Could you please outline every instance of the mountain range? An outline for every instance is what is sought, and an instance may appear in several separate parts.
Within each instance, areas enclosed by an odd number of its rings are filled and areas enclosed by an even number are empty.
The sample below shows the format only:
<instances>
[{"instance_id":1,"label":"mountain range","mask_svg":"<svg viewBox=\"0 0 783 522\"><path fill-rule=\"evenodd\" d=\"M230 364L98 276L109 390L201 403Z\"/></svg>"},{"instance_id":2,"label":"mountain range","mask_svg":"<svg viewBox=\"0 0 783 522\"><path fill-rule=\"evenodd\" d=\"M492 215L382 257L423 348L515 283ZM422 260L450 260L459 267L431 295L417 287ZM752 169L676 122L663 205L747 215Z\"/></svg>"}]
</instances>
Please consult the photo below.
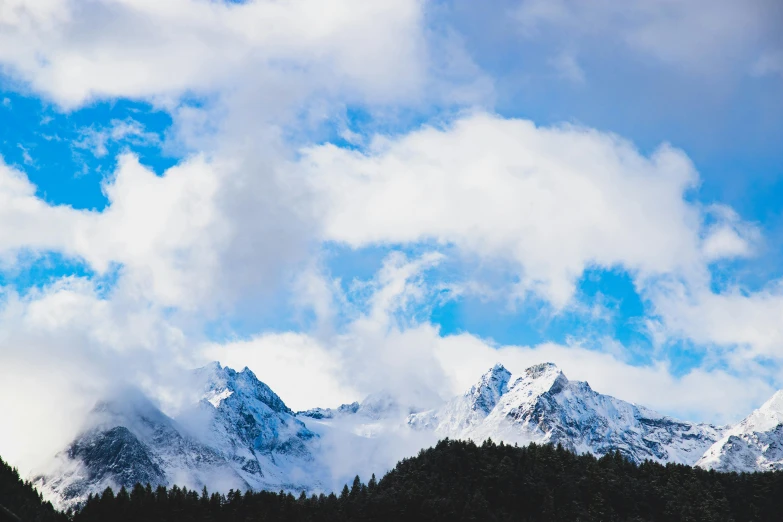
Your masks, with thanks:
<instances>
[{"instance_id":1,"label":"mountain range","mask_svg":"<svg viewBox=\"0 0 783 522\"><path fill-rule=\"evenodd\" d=\"M617 450L633 462L677 463L722 471L758 471L783 469L783 390L736 426L716 426L677 420L593 390L586 382L571 381L551 362L534 366L515 376L500 364L493 367L463 394L430 411L409 411L388 394L372 395L361 402L296 412L247 368L240 372L214 363L193 372L197 398L174 416L169 416L137 389L120 390L96 404L76 439L53 458L51 465L32 479L41 492L62 509L82 504L90 493L142 483L222 491L260 489L314 492L333 490L352 479L355 474L384 473L398 461L443 438L503 441L510 444L557 443L574 452L601 455Z\"/></svg>"}]
</instances>

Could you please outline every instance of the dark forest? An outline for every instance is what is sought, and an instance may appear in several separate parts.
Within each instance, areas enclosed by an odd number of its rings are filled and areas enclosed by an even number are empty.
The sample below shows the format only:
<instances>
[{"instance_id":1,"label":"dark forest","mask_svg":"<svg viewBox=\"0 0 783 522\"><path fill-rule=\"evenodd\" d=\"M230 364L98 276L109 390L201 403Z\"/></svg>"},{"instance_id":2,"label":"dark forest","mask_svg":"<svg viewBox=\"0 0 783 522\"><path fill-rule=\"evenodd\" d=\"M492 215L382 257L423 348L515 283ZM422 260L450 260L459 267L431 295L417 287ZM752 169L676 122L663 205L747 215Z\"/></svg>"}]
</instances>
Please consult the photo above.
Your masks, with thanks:
<instances>
[{"instance_id":1,"label":"dark forest","mask_svg":"<svg viewBox=\"0 0 783 522\"><path fill-rule=\"evenodd\" d=\"M377 482L374 476L364 484L358 476L338 494L307 496L303 491L298 497L288 493L231 491L225 495L176 487L167 488L136 485L132 490L106 491L90 498L77 513L59 514L39 497L31 485L20 480L16 471L4 464L0 468L0 503L24 521L124 522L377 521L662 521L783 521L783 472L741 474L706 471L682 465L628 462L618 451L600 458L589 455L575 455L559 447L535 445L517 447L487 441L479 446L471 442L445 440L403 461Z\"/></svg>"}]
</instances>

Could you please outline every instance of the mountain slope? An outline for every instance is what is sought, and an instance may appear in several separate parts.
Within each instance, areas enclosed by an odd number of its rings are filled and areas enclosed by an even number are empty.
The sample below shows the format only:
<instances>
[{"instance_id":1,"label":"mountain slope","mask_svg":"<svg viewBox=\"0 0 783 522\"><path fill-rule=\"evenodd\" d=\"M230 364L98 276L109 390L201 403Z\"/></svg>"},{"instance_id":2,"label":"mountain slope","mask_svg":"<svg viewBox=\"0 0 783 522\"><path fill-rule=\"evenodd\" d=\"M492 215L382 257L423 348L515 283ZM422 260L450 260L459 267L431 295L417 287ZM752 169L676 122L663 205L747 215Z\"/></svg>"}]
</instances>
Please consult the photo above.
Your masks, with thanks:
<instances>
[{"instance_id":1,"label":"mountain slope","mask_svg":"<svg viewBox=\"0 0 783 522\"><path fill-rule=\"evenodd\" d=\"M500 364L487 371L470 390L435 409L413 414L387 393L373 394L363 401L331 409L318 408L294 414L283 400L246 368L239 373L216 363L192 372L196 390L193 401L174 418L168 416L138 391L125 390L96 405L79 437L58 455L54 467L36 480L49 499L62 508L82 503L89 493L98 493L108 486L131 488L136 482L201 489L202 485L217 491L246 490L328 491L359 473L364 476L383 473L400 459L413 454L444 437L481 441L490 439L526 445L532 442L560 444L572 452L605 455L617 450L633 462L679 463L730 470L775 469L783 462L782 439L783 393L729 432L724 428L675 420L633 404L595 392L587 383L571 381L553 364L536 365L515 376ZM727 458L724 449L741 447L742 458ZM713 460L699 458L712 446ZM723 445L715 445L726 435Z\"/></svg>"},{"instance_id":2,"label":"mountain slope","mask_svg":"<svg viewBox=\"0 0 783 522\"><path fill-rule=\"evenodd\" d=\"M195 372L203 383L203 393L200 401L177 418L190 434L209 447L214 448L225 458L230 461L239 474L254 488L311 489L317 485L323 472L313 458L312 451L317 444L317 436L305 426L273 391L246 367L241 373L214 363ZM294 479L304 475L309 477Z\"/></svg>"},{"instance_id":3,"label":"mountain slope","mask_svg":"<svg viewBox=\"0 0 783 522\"><path fill-rule=\"evenodd\" d=\"M287 522L296 521L329 522L470 521L581 522L661 522L730 521L779 522L783 511L783 473L770 473L747 475L712 473L682 465L632 464L616 453L597 459L591 455L575 455L560 448L533 445L518 447L486 442L478 446L470 442L447 440L401 461L379 481L372 479L365 485L358 478L338 496L334 494L308 497L268 492L201 498L196 494L184 495L181 489L145 492L143 488L125 498L107 495L92 500L74 518L74 522L146 522L159 520L201 522L261 520L265 522Z\"/></svg>"},{"instance_id":4,"label":"mountain slope","mask_svg":"<svg viewBox=\"0 0 783 522\"><path fill-rule=\"evenodd\" d=\"M183 431L180 425L162 412L138 390L125 389L96 405L89 416L80 435L57 457L54 469L36 479L36 483L52 501L63 507L70 507L83 501L89 493L96 493L108 487L116 489L123 487L130 488L138 482L155 486L160 485L184 484L190 487L199 487L218 480L229 481L239 487L247 487L246 482L234 471L226 460L218 451L200 443Z\"/></svg>"},{"instance_id":5,"label":"mountain slope","mask_svg":"<svg viewBox=\"0 0 783 522\"><path fill-rule=\"evenodd\" d=\"M488 438L525 445L532 442L560 444L574 452L601 455L617 450L634 462L652 461L692 464L722 435L722 429L714 426L680 421L658 414L650 410L595 392L584 382L571 382L555 364L547 363L528 368L522 375L515 376L499 364L491 369L465 394L452 400L442 408L411 415L407 421L413 429L434 431L440 437L481 440Z\"/></svg>"},{"instance_id":6,"label":"mountain slope","mask_svg":"<svg viewBox=\"0 0 783 522\"><path fill-rule=\"evenodd\" d=\"M765 403L738 424L724 433L723 437L707 450L702 458L695 464L699 467L721 471L736 471L743 472L783 470L783 390L780 390Z\"/></svg>"},{"instance_id":7,"label":"mountain slope","mask_svg":"<svg viewBox=\"0 0 783 522\"><path fill-rule=\"evenodd\" d=\"M319 481L312 474L319 469L313 462L308 445L315 437L272 390L262 383L247 369L240 372L214 364L193 372L200 387L200 399L175 419L166 415L139 391L126 389L101 402L93 409L80 435L56 457L54 467L35 479L37 484L53 502L62 507L78 505L91 493L98 493L107 487L128 489L137 483L157 485L178 485L198 489L206 485L219 491L257 489L312 489Z\"/></svg>"}]
</instances>

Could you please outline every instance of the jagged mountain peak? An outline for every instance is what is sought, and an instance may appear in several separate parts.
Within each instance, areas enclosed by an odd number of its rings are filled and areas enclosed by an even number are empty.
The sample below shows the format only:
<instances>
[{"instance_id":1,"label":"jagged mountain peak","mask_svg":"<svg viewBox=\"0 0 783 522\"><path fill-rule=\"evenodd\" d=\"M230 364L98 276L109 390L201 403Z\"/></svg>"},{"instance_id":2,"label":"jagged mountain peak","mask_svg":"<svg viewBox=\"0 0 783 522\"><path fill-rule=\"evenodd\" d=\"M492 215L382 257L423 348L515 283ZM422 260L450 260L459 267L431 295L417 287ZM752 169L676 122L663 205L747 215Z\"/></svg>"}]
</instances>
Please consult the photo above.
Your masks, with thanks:
<instances>
[{"instance_id":1,"label":"jagged mountain peak","mask_svg":"<svg viewBox=\"0 0 783 522\"><path fill-rule=\"evenodd\" d=\"M779 424L783 423L783 389L778 391L757 410L751 415L751 417L755 416L762 417L773 427Z\"/></svg>"},{"instance_id":2,"label":"jagged mountain peak","mask_svg":"<svg viewBox=\"0 0 783 522\"><path fill-rule=\"evenodd\" d=\"M302 443L315 436L302 422L294 417L294 413L271 388L259 380L248 367L239 372L214 363L196 371L203 379L203 395L197 407L183 412L178 419L182 421L190 432L209 445L223 446L229 439L234 444L241 442L239 448L231 451L232 458L239 458L249 461L256 459L255 452L267 454L278 452L296 453L303 457L309 453Z\"/></svg>"},{"instance_id":3,"label":"jagged mountain peak","mask_svg":"<svg viewBox=\"0 0 783 522\"><path fill-rule=\"evenodd\" d=\"M561 369L554 363L550 362L546 362L535 365L529 367L525 369L525 375L531 378L535 379L548 374L555 373L562 373Z\"/></svg>"},{"instance_id":4,"label":"jagged mountain peak","mask_svg":"<svg viewBox=\"0 0 783 522\"><path fill-rule=\"evenodd\" d=\"M555 363L537 364L515 374L499 363L485 371L470 388L438 408L413 414L389 393L375 393L360 401L330 409L319 408L294 415L284 402L248 368L238 371L214 362L194 371L187 406L171 419L138 390L122 390L97 405L93 414L99 428L85 433L60 455L65 460L57 475L42 478L49 491L71 501L109 485L124 484L139 479L162 483L178 483L199 489L200 485L257 489L316 490L336 476L355 470L335 469L328 451L343 447L352 452L378 444L386 446L381 437L401 437L408 441L433 440L438 437L503 440L510 443L561 443L570 450L601 455L617 449L636 462L651 460L692 464L725 433L724 428L678 421L592 390L586 382L570 381ZM764 438L774 450L783 438L783 392L779 392L747 419L743 427L777 425ZM401 430L406 426L424 432L409 436ZM730 439L736 448L739 438Z\"/></svg>"},{"instance_id":5,"label":"jagged mountain peak","mask_svg":"<svg viewBox=\"0 0 783 522\"><path fill-rule=\"evenodd\" d=\"M510 374L509 370L507 370L503 364L498 362L491 368L485 373L485 375L490 374L496 374L506 373Z\"/></svg>"},{"instance_id":6,"label":"jagged mountain peak","mask_svg":"<svg viewBox=\"0 0 783 522\"><path fill-rule=\"evenodd\" d=\"M336 408L326 408L318 407L297 412L296 416L307 417L318 420L340 418L354 416L373 420L402 418L414 411L419 411L415 408L403 406L390 391L379 391L368 395L360 402L345 403Z\"/></svg>"},{"instance_id":7,"label":"jagged mountain peak","mask_svg":"<svg viewBox=\"0 0 783 522\"><path fill-rule=\"evenodd\" d=\"M274 411L280 413L293 414L293 412L275 392L267 385L258 379L254 373L246 366L240 373L229 367L223 366L218 362L213 362L195 371L204 379L204 395L201 399L209 403L217 409L228 400L228 405L234 404L245 403L249 400L258 400Z\"/></svg>"},{"instance_id":8,"label":"jagged mountain peak","mask_svg":"<svg viewBox=\"0 0 783 522\"><path fill-rule=\"evenodd\" d=\"M493 367L466 393L448 402L444 407L409 416L407 424L418 430L434 431L437 435L464 439L483 440L489 437L511 443L561 443L567 448L580 453L591 452L600 455L617 449L636 462L650 459L665 462L693 463L720 435L720 431L711 426L677 421L612 397L595 392L586 382L569 381L559 367L551 362L529 367L518 375L513 375L501 366Z\"/></svg>"},{"instance_id":9,"label":"jagged mountain peak","mask_svg":"<svg viewBox=\"0 0 783 522\"><path fill-rule=\"evenodd\" d=\"M710 447L696 465L706 469L714 469L718 471L741 471L745 472L779 470L783 470L783 390L779 390L766 402L739 423L726 431L723 437Z\"/></svg>"},{"instance_id":10,"label":"jagged mountain peak","mask_svg":"<svg viewBox=\"0 0 783 522\"><path fill-rule=\"evenodd\" d=\"M529 395L533 394L538 395L548 392L554 394L558 393L564 389L570 382L560 368L554 363L548 362L529 367L524 371L523 375L514 381L511 388L525 387ZM587 384L574 382L575 385L583 384L583 388Z\"/></svg>"},{"instance_id":11,"label":"jagged mountain peak","mask_svg":"<svg viewBox=\"0 0 783 522\"><path fill-rule=\"evenodd\" d=\"M97 404L88 419L84 430L56 459L52 472L38 478L39 484L53 501L63 507L77 505L90 493L96 493L108 486L130 488L138 481L160 484L176 484L198 489L204 485L225 489L310 489L321 480L322 470L313 461L311 450L317 436L300 421L274 392L248 369L239 372L215 362L193 371L184 386L192 393L190 402L172 419L138 389L119 389Z\"/></svg>"},{"instance_id":12,"label":"jagged mountain peak","mask_svg":"<svg viewBox=\"0 0 783 522\"><path fill-rule=\"evenodd\" d=\"M475 411L480 411L486 414L494 408L501 396L508 391L508 385L512 375L503 365L498 363L480 377L479 381L468 390L465 395L468 398L471 409Z\"/></svg>"}]
</instances>

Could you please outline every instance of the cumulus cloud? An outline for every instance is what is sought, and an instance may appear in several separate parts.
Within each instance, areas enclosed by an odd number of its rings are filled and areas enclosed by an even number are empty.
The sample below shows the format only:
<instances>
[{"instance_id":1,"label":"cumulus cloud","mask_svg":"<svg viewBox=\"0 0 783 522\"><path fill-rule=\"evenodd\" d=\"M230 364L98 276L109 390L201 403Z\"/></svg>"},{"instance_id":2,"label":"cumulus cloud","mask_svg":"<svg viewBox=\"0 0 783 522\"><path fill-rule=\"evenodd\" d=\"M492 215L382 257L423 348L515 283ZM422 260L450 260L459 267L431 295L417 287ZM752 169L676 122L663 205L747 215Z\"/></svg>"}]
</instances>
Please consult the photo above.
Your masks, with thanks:
<instances>
[{"instance_id":1,"label":"cumulus cloud","mask_svg":"<svg viewBox=\"0 0 783 522\"><path fill-rule=\"evenodd\" d=\"M0 229L0 255L7 259L22 249L51 249L63 251L68 254L74 253L67 238L72 237L74 226L78 223L84 223L93 213L77 211L67 206L51 206L36 195L36 188L23 172L9 166L0 158L0 215L3 225Z\"/></svg>"},{"instance_id":2,"label":"cumulus cloud","mask_svg":"<svg viewBox=\"0 0 783 522\"><path fill-rule=\"evenodd\" d=\"M82 278L68 277L22 295L7 288L3 289L0 305L0 410L3 414L5 428L0 435L0 449L4 458L28 471L43 463L67 444L78 431L85 414L108 389L123 383L133 383L155 392L165 381L162 376L171 376L187 356L184 332L165 320L161 310L121 298L109 299L97 283Z\"/></svg>"},{"instance_id":3,"label":"cumulus cloud","mask_svg":"<svg viewBox=\"0 0 783 522\"><path fill-rule=\"evenodd\" d=\"M672 272L693 280L704 277L704 254L698 250L702 212L684 198L698 182L698 174L685 154L665 144L648 157L617 136L575 126L537 127L531 122L478 113L460 118L444 128L426 127L399 137L377 137L365 151L350 150L328 145L305 148L300 166L304 180L312 185L322 205L325 238L359 248L376 244L400 244L430 241L455 246L469 255L485 259L500 259L512 265L519 278L518 293L534 292L549 300L556 308L563 308L573 298L576 281L587 267L623 267L641 277ZM710 255L718 256L726 253L713 238Z\"/></svg>"},{"instance_id":4,"label":"cumulus cloud","mask_svg":"<svg viewBox=\"0 0 783 522\"><path fill-rule=\"evenodd\" d=\"M123 154L117 160L117 168L104 186L109 205L100 213L49 206L35 196L35 188L17 170L8 175L22 181L13 196L27 198L25 210L8 213L25 224L6 233L15 238L0 242L0 252L12 256L25 248L35 253L55 251L83 261L100 273L119 266L121 283L159 303L194 310L235 303L268 283L286 279L281 267L294 267L311 245L318 227L306 186L288 178L282 160L295 154L285 136L296 142L349 102L366 104L419 103L435 90L442 99L458 96L460 103L483 96L480 76L457 41L423 29L424 6L417 0L366 3L353 0L237 3L178 0L164 4L126 0L92 2L89 7L77 2L6 2L0 9L0 44L3 72L69 110L98 99L131 98L149 100L171 112L174 121L170 138L185 158L160 176L141 166L133 155ZM159 139L131 119L85 129L75 146L89 148L97 157L107 154L107 143L150 144ZM434 67L449 78L429 78L428 67Z\"/></svg>"},{"instance_id":5,"label":"cumulus cloud","mask_svg":"<svg viewBox=\"0 0 783 522\"><path fill-rule=\"evenodd\" d=\"M657 317L652 319L653 327L659 334L668 338L688 340L696 344L716 347L729 354L734 364L746 364L756 356L779 361L783 350L783 328L780 321L783 316L783 283L773 281L765 288L752 293L737 286L730 287L720 293L716 293L705 287L690 288L678 282L659 282L661 283L648 289Z\"/></svg>"},{"instance_id":6,"label":"cumulus cloud","mask_svg":"<svg viewBox=\"0 0 783 522\"><path fill-rule=\"evenodd\" d=\"M423 275L443 261L443 251L456 252L464 263L512 275L511 299L544 298L556 312L575 305L576 283L588 268L620 269L629 272L653 313L649 328L663 341L685 339L752 358L781 356L781 293L775 285L756 293L730 287L718 294L710 285L713 264L754 255L761 232L726 206L703 207L689 197L700 178L685 153L665 143L647 155L619 136L575 125L545 127L476 110L399 135L369 137L340 129L353 148L311 143L315 128L353 102L385 115L421 104L469 106L493 100L493 84L471 59L462 37L449 29L425 27L426 4L418 0L311 0L243 2L100 0L91 2L10 0L0 4L0 65L17 83L70 111L98 99L143 99L166 109L174 119L171 135L184 156L177 165L158 175L125 152L103 186L108 205L98 212L45 202L24 172L0 162L0 256L7 266L20 257L59 253L96 271L95 281L67 278L21 295L6 289L0 315L0 408L14 429L0 433L0 454L19 462L51 453L74 431L79 416L113 380L133 380L169 400L173 392L160 387L198 352L237 367L248 365L295 408L336 404L386 389L410 405L425 406L462 391L498 359L515 371L547 359L560 364L571 378L588 380L594 388L671 413L717 421L734 419L768 396L778 376L744 365L730 372L715 364L676 377L664 360L645 366L629 366L615 348L595 351L579 345L500 346L471 334L445 336L415 310L433 297ZM774 74L779 63L767 3L643 1L630 4L526 1L514 5L515 23L529 36L564 28L576 41L614 33L628 48L667 63L702 71L720 68L723 60L746 62L754 52L756 74ZM296 306L313 308L319 323L314 332L264 332L234 342L202 344L200 327L182 327L173 318L184 312L199 320L280 287L294 288ZM319 273L311 254L331 242L359 250L380 245L428 248L422 257L390 256L373 279L355 284L347 296L339 283ZM79 143L101 157L113 141L147 145L159 139L131 119L86 129ZM586 75L572 54L560 53L550 62L567 79L583 83ZM455 288L481 288L481 281L459 281ZM759 55L750 35L755 33L766 50ZM100 289L101 277L116 276L112 284ZM27 391L24 402L13 399L19 389Z\"/></svg>"},{"instance_id":7,"label":"cumulus cloud","mask_svg":"<svg viewBox=\"0 0 783 522\"><path fill-rule=\"evenodd\" d=\"M548 343L532 346L500 345L468 333L444 336L428 321L399 321L398 314L416 297L432 291L419 275L432 267L430 259L409 260L395 253L370 283L373 291L363 299L372 305L333 336L318 336L289 332L265 335L223 344L211 344L204 348L204 354L228 364L246 364L296 409L335 405L361 399L366 395L382 392L390 393L405 404L421 408L464 392L490 367L500 361L514 372L521 372L529 366L547 361L557 363L571 380L587 380L595 390L681 417L719 423L736 421L769 397L775 390L763 380L747 380L748 368L736 373L717 368L707 369L697 368L677 376L664 360L641 366L630 364L610 346L600 350L590 349L576 341L568 345ZM317 393L303 387L302 382L312 383Z\"/></svg>"},{"instance_id":8,"label":"cumulus cloud","mask_svg":"<svg viewBox=\"0 0 783 522\"><path fill-rule=\"evenodd\" d=\"M707 260L726 259L740 257L751 257L757 244L761 241L761 234L759 230L754 224L743 221L737 213L732 209L723 205L713 205L707 209L706 215L712 221L707 227L702 243L702 251Z\"/></svg>"},{"instance_id":9,"label":"cumulus cloud","mask_svg":"<svg viewBox=\"0 0 783 522\"><path fill-rule=\"evenodd\" d=\"M0 254L11 260L22 252L37 254L57 252L86 263L102 275L119 267L122 286L157 303L189 310L205 310L232 302L242 291L271 281L280 276L286 263L295 261L307 238L307 225L296 201L298 193L286 193L277 183L271 167L265 172L236 173L236 165L195 156L169 169L161 177L141 164L133 154L124 154L118 158L117 169L103 186L109 204L102 212L78 210L62 205L54 207L36 196L36 188L22 172L0 163L0 201L4 201L0 214L5 225L0 232Z\"/></svg>"},{"instance_id":10,"label":"cumulus cloud","mask_svg":"<svg viewBox=\"0 0 783 522\"><path fill-rule=\"evenodd\" d=\"M174 99L186 92L211 92L233 86L245 73L272 78L283 71L301 70L311 79L320 78L326 87L353 88L372 96L392 97L416 88L422 73L419 24L422 15L419 2L411 0L366 3L353 0L276 2L266 1L239 3L176 0L165 3L123 0L82 3L76 1L27 3L22 1L4 2L0 15L3 29L0 33L0 57L12 74L66 106L76 106L95 97L104 98L127 97L131 98L168 97Z\"/></svg>"},{"instance_id":11,"label":"cumulus cloud","mask_svg":"<svg viewBox=\"0 0 783 522\"><path fill-rule=\"evenodd\" d=\"M315 396L331 407L377 392L392 392L397 399L408 405L431 405L448 393L444 387L444 375L431 352L419 349L418 337L430 335L426 330L406 329L411 322L411 309L425 302L430 293L422 280L422 274L436 265L443 257L438 253L429 253L412 261L399 252L389 256L373 279L357 285L352 291L352 308L342 311L351 319L345 327L336 326L317 335L286 333L271 333L232 343L211 345L205 350L209 356L230 363L244 361L261 376L267 376L269 385L298 408L312 407ZM350 300L334 285L326 283L322 287L330 289L329 301L346 303ZM303 388L296 367L302 368L301 376L319 384L316 396L307 388Z\"/></svg>"}]
</instances>

